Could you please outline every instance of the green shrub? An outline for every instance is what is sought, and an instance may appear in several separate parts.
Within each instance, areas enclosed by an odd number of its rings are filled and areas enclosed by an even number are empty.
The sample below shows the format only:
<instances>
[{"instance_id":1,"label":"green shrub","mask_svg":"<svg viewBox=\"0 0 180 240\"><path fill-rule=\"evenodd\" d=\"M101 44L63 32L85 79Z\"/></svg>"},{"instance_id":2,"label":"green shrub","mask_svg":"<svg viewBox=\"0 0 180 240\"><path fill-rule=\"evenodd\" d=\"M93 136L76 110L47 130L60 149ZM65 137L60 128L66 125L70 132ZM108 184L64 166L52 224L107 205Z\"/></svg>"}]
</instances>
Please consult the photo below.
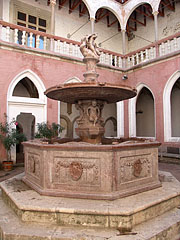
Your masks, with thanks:
<instances>
[{"instance_id":1,"label":"green shrub","mask_svg":"<svg viewBox=\"0 0 180 240\"><path fill-rule=\"evenodd\" d=\"M53 122L52 124L46 123L42 122L44 123L38 123L37 126L38 131L37 132L35 135L35 138L42 138L46 140L46 139L50 142L48 143L52 143L54 138L57 138L60 134L62 132L63 128L60 124L57 124Z\"/></svg>"},{"instance_id":2,"label":"green shrub","mask_svg":"<svg viewBox=\"0 0 180 240\"><path fill-rule=\"evenodd\" d=\"M24 141L26 141L26 138L24 134L17 131L16 127L18 124L14 119L10 122L7 121L7 117L5 114L5 117L4 122L0 122L0 140L5 148L7 152L8 161L9 160L11 160L11 148L17 144L19 144Z\"/></svg>"}]
</instances>

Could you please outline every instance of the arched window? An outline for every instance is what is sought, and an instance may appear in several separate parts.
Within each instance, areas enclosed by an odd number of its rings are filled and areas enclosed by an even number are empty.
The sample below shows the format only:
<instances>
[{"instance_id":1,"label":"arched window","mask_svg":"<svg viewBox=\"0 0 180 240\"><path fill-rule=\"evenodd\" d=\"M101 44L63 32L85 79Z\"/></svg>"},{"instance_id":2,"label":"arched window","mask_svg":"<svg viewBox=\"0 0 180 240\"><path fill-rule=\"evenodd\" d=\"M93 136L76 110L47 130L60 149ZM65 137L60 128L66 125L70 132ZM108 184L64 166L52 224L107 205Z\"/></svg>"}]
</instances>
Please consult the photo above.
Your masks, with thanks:
<instances>
[{"instance_id":1,"label":"arched window","mask_svg":"<svg viewBox=\"0 0 180 240\"><path fill-rule=\"evenodd\" d=\"M25 77L20 81L19 81L15 87L12 95L14 96L21 97L38 98L39 98L39 94L37 89L33 82L27 77Z\"/></svg>"}]
</instances>

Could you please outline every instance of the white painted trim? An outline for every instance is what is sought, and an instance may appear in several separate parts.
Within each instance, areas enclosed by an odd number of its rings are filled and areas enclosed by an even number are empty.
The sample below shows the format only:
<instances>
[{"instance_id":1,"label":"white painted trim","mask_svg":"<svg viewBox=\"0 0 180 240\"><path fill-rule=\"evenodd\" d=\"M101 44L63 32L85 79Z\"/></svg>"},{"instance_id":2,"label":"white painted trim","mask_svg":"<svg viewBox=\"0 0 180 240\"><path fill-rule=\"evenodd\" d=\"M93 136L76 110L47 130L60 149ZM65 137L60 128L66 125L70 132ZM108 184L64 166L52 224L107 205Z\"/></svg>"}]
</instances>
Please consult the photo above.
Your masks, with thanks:
<instances>
[{"instance_id":1,"label":"white painted trim","mask_svg":"<svg viewBox=\"0 0 180 240\"><path fill-rule=\"evenodd\" d=\"M39 94L39 99L43 101L45 103L47 103L47 99L45 95L44 96L44 92L46 89L43 83L39 77L33 72L29 69L27 69L17 75L11 82L8 89L7 95L7 99L10 100L11 100L14 89L18 82L22 80L23 78L27 77L33 82L37 89Z\"/></svg>"},{"instance_id":2,"label":"white painted trim","mask_svg":"<svg viewBox=\"0 0 180 240\"><path fill-rule=\"evenodd\" d=\"M154 113L155 129L155 136L156 136L156 110L155 97L152 91L151 90L146 84L142 83L140 84L136 87L137 91L137 93L136 97L129 99L128 107L129 117L129 137L137 137L136 134L136 104L138 96L143 87L147 88L151 93L153 97L154 101ZM147 138L155 139L157 137L146 137ZM140 138L142 138L141 136Z\"/></svg>"},{"instance_id":3,"label":"white painted trim","mask_svg":"<svg viewBox=\"0 0 180 240\"><path fill-rule=\"evenodd\" d=\"M136 137L136 97L129 99L128 107L129 123L129 137Z\"/></svg>"},{"instance_id":4,"label":"white painted trim","mask_svg":"<svg viewBox=\"0 0 180 240\"><path fill-rule=\"evenodd\" d=\"M116 103L117 111L117 138L125 137L124 136L124 103L125 102L121 101Z\"/></svg>"},{"instance_id":5,"label":"white painted trim","mask_svg":"<svg viewBox=\"0 0 180 240\"><path fill-rule=\"evenodd\" d=\"M29 69L27 69L17 75L15 77L11 82L8 89L7 96L7 114L9 117L9 105L14 105L12 104L18 105L16 104L31 105L35 105L35 106L39 105L44 105L44 114L43 118L46 123L47 119L47 98L44 94L44 92L46 89L43 83L39 77L34 72ZM32 98L18 97L12 96L15 87L18 83L20 81L26 77L27 77L33 82L37 89L39 94L39 98ZM8 120L11 121L11 119Z\"/></svg>"},{"instance_id":6,"label":"white painted trim","mask_svg":"<svg viewBox=\"0 0 180 240\"><path fill-rule=\"evenodd\" d=\"M58 101L58 112L57 110L58 114L58 124L60 124L60 115L61 103L62 102Z\"/></svg>"},{"instance_id":7,"label":"white painted trim","mask_svg":"<svg viewBox=\"0 0 180 240\"><path fill-rule=\"evenodd\" d=\"M178 79L180 76L180 70L177 71L171 75L171 76L168 80L165 86L163 94L163 108L164 126L164 141L167 142L178 142L180 141L180 137L172 137L171 120L171 95L172 89L175 83Z\"/></svg>"}]
</instances>

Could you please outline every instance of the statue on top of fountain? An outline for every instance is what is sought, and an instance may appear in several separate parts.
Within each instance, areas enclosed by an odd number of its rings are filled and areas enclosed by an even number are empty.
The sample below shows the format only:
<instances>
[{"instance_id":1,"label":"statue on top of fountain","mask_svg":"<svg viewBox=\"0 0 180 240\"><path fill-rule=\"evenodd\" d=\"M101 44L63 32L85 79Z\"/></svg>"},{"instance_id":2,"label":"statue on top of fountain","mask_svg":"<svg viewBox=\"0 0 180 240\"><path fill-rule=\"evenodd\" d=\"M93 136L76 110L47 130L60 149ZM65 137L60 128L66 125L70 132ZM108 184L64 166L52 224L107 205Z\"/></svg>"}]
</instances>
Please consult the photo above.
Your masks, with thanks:
<instances>
[{"instance_id":1,"label":"statue on top of fountain","mask_svg":"<svg viewBox=\"0 0 180 240\"><path fill-rule=\"evenodd\" d=\"M98 48L96 43L95 42L96 37L97 39L97 35L96 33L92 33L94 34L86 35L81 41L80 50L82 54L84 57L85 58L95 58L99 60L100 54L101 54L99 48Z\"/></svg>"}]
</instances>

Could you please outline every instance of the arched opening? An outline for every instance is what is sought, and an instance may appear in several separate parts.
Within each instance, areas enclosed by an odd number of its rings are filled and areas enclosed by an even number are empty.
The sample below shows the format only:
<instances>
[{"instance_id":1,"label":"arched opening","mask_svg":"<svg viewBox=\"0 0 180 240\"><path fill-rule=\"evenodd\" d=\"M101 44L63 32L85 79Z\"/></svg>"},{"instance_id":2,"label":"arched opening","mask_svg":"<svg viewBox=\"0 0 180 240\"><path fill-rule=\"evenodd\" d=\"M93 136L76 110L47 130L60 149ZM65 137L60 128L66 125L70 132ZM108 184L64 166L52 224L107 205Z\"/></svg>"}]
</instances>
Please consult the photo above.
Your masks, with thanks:
<instances>
[{"instance_id":1,"label":"arched opening","mask_svg":"<svg viewBox=\"0 0 180 240\"><path fill-rule=\"evenodd\" d=\"M126 27L126 31L129 43L128 45L130 51L133 51L137 49L147 45L153 42L154 42L154 34L152 34L152 29L154 33L154 24L153 22L154 18L152 9L151 5L147 3L144 3L136 7L129 17L127 21ZM151 31L148 30L151 29Z\"/></svg>"},{"instance_id":2,"label":"arched opening","mask_svg":"<svg viewBox=\"0 0 180 240\"><path fill-rule=\"evenodd\" d=\"M154 105L154 99L152 94L147 88L143 87L138 96L136 103L136 136L139 137L155 137L155 124Z\"/></svg>"},{"instance_id":3,"label":"arched opening","mask_svg":"<svg viewBox=\"0 0 180 240\"><path fill-rule=\"evenodd\" d=\"M121 53L122 53L122 48L121 44L119 44L121 41L121 28L120 23L118 19L114 13L110 10L105 8L99 8L96 13L95 18L95 23L96 23L95 27L97 30L98 28L100 33L98 37L98 41L99 41L98 45L103 48L111 51L115 51ZM112 43L113 40L113 45Z\"/></svg>"},{"instance_id":4,"label":"arched opening","mask_svg":"<svg viewBox=\"0 0 180 240\"><path fill-rule=\"evenodd\" d=\"M25 77L20 81L19 81L15 87L12 95L14 96L21 97L35 98L39 98L39 94L37 89L33 82L27 77Z\"/></svg>"},{"instance_id":5,"label":"arched opening","mask_svg":"<svg viewBox=\"0 0 180 240\"><path fill-rule=\"evenodd\" d=\"M17 116L16 121L17 123L16 127L19 132L24 133L25 137L26 135L27 140L31 140L34 139L35 129L35 116L34 116L30 113L21 113ZM17 144L16 147L16 161L17 163L21 163L24 162L23 145L21 144Z\"/></svg>"},{"instance_id":6,"label":"arched opening","mask_svg":"<svg viewBox=\"0 0 180 240\"><path fill-rule=\"evenodd\" d=\"M37 125L37 123L46 122L47 118L47 99L45 95L44 96L45 87L43 83L39 77L34 73L30 70L25 70L16 76L12 81L9 86L7 96L7 113L9 120L15 119L18 123L18 130L23 132L28 140L33 139L35 130ZM16 147L12 150L11 154L13 162L23 162L22 153L22 149L21 145Z\"/></svg>"},{"instance_id":7,"label":"arched opening","mask_svg":"<svg viewBox=\"0 0 180 240\"><path fill-rule=\"evenodd\" d=\"M172 137L180 137L180 77L175 83L172 89L170 98L171 104L171 125Z\"/></svg>"},{"instance_id":8,"label":"arched opening","mask_svg":"<svg viewBox=\"0 0 180 240\"><path fill-rule=\"evenodd\" d=\"M70 120L67 116L61 114L60 119L60 124L63 128L62 132L60 136L62 137L60 138L71 138L73 137L72 128L72 124Z\"/></svg>"},{"instance_id":9,"label":"arched opening","mask_svg":"<svg viewBox=\"0 0 180 240\"><path fill-rule=\"evenodd\" d=\"M159 35L160 39L167 37L176 33L177 32L179 32L179 27L178 29L179 23L179 18L176 18L177 15L179 15L180 7L180 1L178 0L168 0L170 1L161 0L159 5L158 12L158 25L162 26L159 29ZM173 18L173 22L172 20Z\"/></svg>"},{"instance_id":10,"label":"arched opening","mask_svg":"<svg viewBox=\"0 0 180 240\"><path fill-rule=\"evenodd\" d=\"M104 124L105 132L104 136L107 137L117 137L117 107L116 103L111 103L113 104L105 104L103 109L102 112L102 117L104 120L105 126Z\"/></svg>"},{"instance_id":11,"label":"arched opening","mask_svg":"<svg viewBox=\"0 0 180 240\"><path fill-rule=\"evenodd\" d=\"M116 137L117 135L117 120L113 117L108 117L110 118L106 119L105 124L105 132L104 136L107 137Z\"/></svg>"}]
</instances>

